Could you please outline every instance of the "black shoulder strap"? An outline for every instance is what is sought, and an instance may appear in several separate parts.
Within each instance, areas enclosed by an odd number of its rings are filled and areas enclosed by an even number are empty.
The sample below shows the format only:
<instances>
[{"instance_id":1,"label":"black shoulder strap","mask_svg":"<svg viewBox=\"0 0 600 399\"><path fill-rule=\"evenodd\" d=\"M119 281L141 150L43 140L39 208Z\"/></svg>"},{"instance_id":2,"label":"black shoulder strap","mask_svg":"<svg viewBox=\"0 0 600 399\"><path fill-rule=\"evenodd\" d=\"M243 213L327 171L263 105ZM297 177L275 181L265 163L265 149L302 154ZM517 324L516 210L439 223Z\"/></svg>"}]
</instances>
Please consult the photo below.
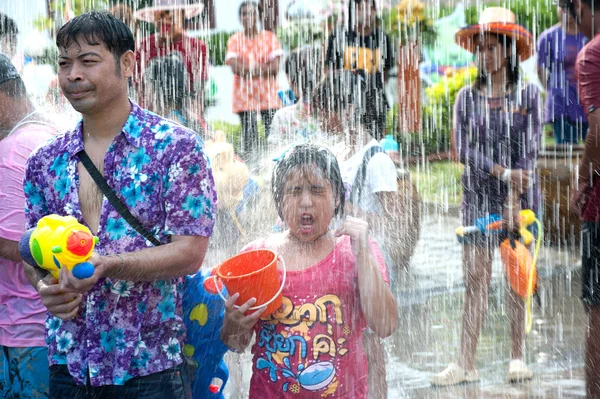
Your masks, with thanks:
<instances>
[{"instance_id":1,"label":"black shoulder strap","mask_svg":"<svg viewBox=\"0 0 600 399\"><path fill-rule=\"evenodd\" d=\"M363 188L366 177L368 164L373 156L378 153L384 151L382 147L378 145L375 145L367 150L363 156L363 160L354 180L350 197L351 202L357 201L355 205L359 205L362 195Z\"/></svg>"},{"instance_id":2,"label":"black shoulder strap","mask_svg":"<svg viewBox=\"0 0 600 399\"><path fill-rule=\"evenodd\" d=\"M84 149L76 154L92 178L106 197L110 203L120 215L124 218L127 223L141 235L156 246L160 246L161 242L144 227L138 219L134 217L121 199L120 200L92 161Z\"/></svg>"}]
</instances>

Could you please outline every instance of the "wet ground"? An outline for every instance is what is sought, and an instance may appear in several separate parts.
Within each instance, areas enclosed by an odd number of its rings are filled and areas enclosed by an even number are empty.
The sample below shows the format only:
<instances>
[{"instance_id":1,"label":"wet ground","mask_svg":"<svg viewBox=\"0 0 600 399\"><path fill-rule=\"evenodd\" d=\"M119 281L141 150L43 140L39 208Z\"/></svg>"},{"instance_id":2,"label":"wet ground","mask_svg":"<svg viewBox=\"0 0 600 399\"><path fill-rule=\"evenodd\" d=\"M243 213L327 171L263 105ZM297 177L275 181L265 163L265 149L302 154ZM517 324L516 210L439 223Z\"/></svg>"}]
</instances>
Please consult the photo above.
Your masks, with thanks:
<instances>
[{"instance_id":1,"label":"wet ground","mask_svg":"<svg viewBox=\"0 0 600 399\"><path fill-rule=\"evenodd\" d=\"M527 339L526 361L535 373L535 378L528 383L508 384L507 377L510 348L509 324L504 305L505 284L499 256L494 259L492 284L487 318L480 340L476 356L476 364L481 376L481 382L446 388L432 388L429 383L429 376L444 369L448 363L456 359L460 341L460 326L463 294L461 248L453 234L460 221L455 212L443 212L434 208L429 210L422 220L421 236L410 266L409 277L401 289L400 302L401 326L395 335L386 340L389 398L584 398L585 394L583 368L585 316L580 299L580 263L577 255L551 248L543 248L538 262L539 294L534 305L534 326ZM250 374L250 354L241 356L231 354L229 360L232 377L228 389L231 398L246 397Z\"/></svg>"}]
</instances>

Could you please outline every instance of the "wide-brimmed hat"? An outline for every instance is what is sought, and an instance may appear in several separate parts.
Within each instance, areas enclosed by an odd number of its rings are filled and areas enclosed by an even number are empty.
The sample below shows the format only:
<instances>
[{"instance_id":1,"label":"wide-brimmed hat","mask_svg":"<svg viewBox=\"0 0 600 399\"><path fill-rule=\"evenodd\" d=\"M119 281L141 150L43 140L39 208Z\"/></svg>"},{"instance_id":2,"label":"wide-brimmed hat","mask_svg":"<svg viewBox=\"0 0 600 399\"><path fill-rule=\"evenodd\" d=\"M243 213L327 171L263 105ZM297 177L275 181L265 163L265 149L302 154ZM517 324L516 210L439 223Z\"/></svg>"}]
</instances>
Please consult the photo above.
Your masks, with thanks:
<instances>
[{"instance_id":1,"label":"wide-brimmed hat","mask_svg":"<svg viewBox=\"0 0 600 399\"><path fill-rule=\"evenodd\" d=\"M511 38L516 46L516 53L522 62L532 56L534 47L533 35L524 27L516 23L516 15L511 11L502 7L490 7L483 10L478 23L461 29L456 33L455 38L456 42L463 48L473 53L475 52L475 44L473 40L473 36L487 33L491 33L505 35Z\"/></svg>"},{"instance_id":2,"label":"wide-brimmed hat","mask_svg":"<svg viewBox=\"0 0 600 399\"><path fill-rule=\"evenodd\" d=\"M158 11L185 11L185 19L190 19L202 13L204 7L204 3L197 0L155 0L154 5L140 9L135 12L135 18L150 23L154 23L155 19L155 13Z\"/></svg>"}]
</instances>

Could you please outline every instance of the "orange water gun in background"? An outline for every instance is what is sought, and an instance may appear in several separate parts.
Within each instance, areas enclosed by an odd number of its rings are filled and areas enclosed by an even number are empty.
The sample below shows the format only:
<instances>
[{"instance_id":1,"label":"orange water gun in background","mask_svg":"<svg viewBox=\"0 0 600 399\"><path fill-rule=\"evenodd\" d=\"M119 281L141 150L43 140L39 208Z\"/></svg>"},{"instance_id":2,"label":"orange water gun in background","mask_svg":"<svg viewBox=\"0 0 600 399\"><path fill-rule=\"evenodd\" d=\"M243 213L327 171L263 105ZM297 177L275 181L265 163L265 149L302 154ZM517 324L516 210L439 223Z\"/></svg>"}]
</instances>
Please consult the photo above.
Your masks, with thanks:
<instances>
[{"instance_id":1,"label":"orange water gun in background","mask_svg":"<svg viewBox=\"0 0 600 399\"><path fill-rule=\"evenodd\" d=\"M494 214L477 220L474 226L462 226L456 229L457 238L463 243L468 236L480 234L485 235L497 235L500 240L499 248L506 275L513 291L523 298L526 303L526 333L530 332L532 324L531 298L536 288L537 273L536 264L539 253L543 235L542 226L532 210L520 210L520 225L517 231L508 231L505 221L498 215ZM535 248L533 255L528 248L533 242L533 235L527 228L535 223L538 228Z\"/></svg>"},{"instance_id":2,"label":"orange water gun in background","mask_svg":"<svg viewBox=\"0 0 600 399\"><path fill-rule=\"evenodd\" d=\"M79 223L74 217L68 216L64 217L52 214L44 217L39 220L36 227L27 231L21 238L19 242L19 249L21 256L26 263L37 266L50 272L52 276L58 279L61 268L66 267L73 272L74 276L80 279L92 277L95 268L88 261L93 252L98 240L87 227Z\"/></svg>"}]
</instances>

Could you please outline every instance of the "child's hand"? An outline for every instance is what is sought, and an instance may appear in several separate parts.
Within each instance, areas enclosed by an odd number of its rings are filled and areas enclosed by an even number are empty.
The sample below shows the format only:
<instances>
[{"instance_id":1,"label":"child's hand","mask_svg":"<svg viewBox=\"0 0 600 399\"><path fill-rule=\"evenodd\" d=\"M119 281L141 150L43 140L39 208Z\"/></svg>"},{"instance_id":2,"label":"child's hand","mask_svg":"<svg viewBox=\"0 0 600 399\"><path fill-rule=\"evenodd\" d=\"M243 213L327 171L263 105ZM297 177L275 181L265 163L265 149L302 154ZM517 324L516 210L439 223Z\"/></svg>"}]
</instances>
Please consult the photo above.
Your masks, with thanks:
<instances>
[{"instance_id":1,"label":"child's hand","mask_svg":"<svg viewBox=\"0 0 600 399\"><path fill-rule=\"evenodd\" d=\"M237 292L226 301L225 306L226 310L223 325L221 332L221 337L224 343L231 348L242 349L247 345L252 333L253 328L266 308L266 306L263 306L247 316L245 314L248 310L251 307L256 303L256 299L252 298L242 305L238 307L234 306L239 296Z\"/></svg>"},{"instance_id":2,"label":"child's hand","mask_svg":"<svg viewBox=\"0 0 600 399\"><path fill-rule=\"evenodd\" d=\"M368 235L369 226L367 222L361 219L355 218L347 215L346 218L342 226L336 230L335 235L336 237L340 237L343 235L348 235L351 239L352 251L356 258L369 250Z\"/></svg>"}]
</instances>

